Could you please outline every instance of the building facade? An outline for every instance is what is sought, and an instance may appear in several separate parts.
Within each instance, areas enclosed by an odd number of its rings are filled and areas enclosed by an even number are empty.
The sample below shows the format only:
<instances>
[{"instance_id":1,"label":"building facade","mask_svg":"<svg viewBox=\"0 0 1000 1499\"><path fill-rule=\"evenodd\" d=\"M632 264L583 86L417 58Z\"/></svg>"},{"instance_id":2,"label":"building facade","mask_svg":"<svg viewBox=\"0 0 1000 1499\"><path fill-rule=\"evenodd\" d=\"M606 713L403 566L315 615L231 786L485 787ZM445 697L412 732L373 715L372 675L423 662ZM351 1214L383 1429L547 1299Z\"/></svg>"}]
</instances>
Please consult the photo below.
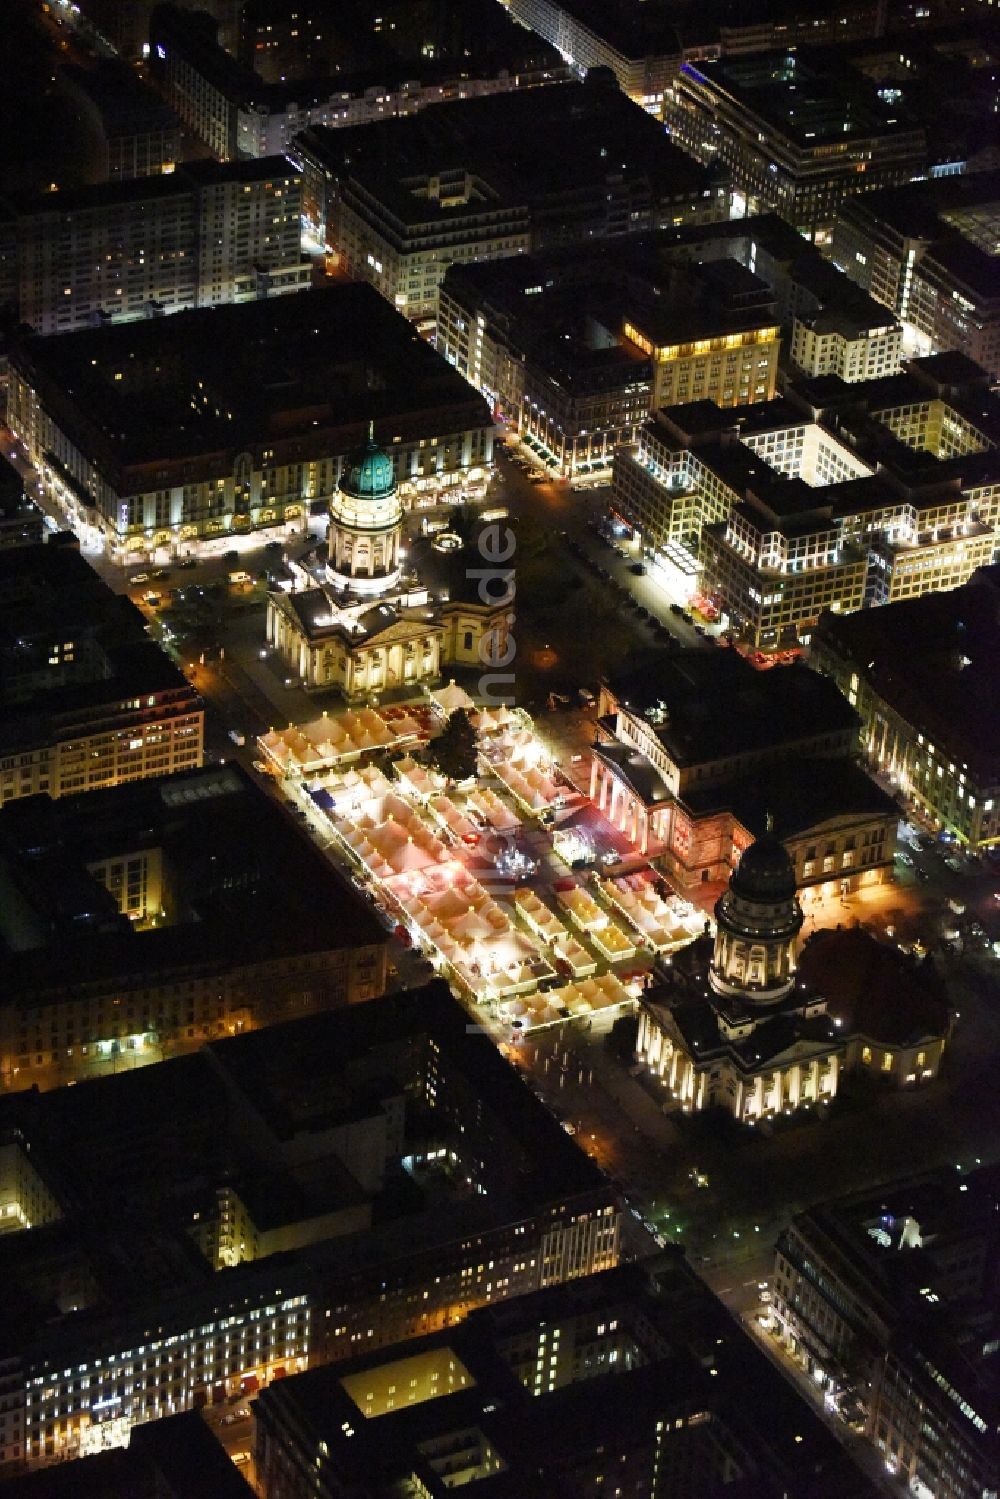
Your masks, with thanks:
<instances>
[{"instance_id":1,"label":"building facade","mask_svg":"<svg viewBox=\"0 0 1000 1499\"><path fill-rule=\"evenodd\" d=\"M203 750L204 703L181 672L146 635L140 612L109 589L75 548L35 545L0 550L0 615L5 621L5 646L1 648L3 725L0 729L0 805L40 793L54 798L201 766Z\"/></svg>"},{"instance_id":2,"label":"building facade","mask_svg":"<svg viewBox=\"0 0 1000 1499\"><path fill-rule=\"evenodd\" d=\"M784 1346L837 1407L854 1412L889 1472L918 1496L949 1494L958 1499L973 1499L997 1484L996 1406L990 1367L997 1329L991 1266L996 1244L996 1171L985 1168L967 1175L943 1174L881 1185L877 1195L863 1193L814 1208L792 1220L776 1249L771 1308L772 1323Z\"/></svg>"},{"instance_id":3,"label":"building facade","mask_svg":"<svg viewBox=\"0 0 1000 1499\"><path fill-rule=\"evenodd\" d=\"M983 570L980 580L949 593L891 605L888 609L849 620L823 615L809 652L812 665L834 682L860 715L862 747L873 766L890 781L923 820L953 836L972 852L1000 844L1000 761L997 754L999 728L991 684L999 644L996 619L996 568Z\"/></svg>"},{"instance_id":4,"label":"building facade","mask_svg":"<svg viewBox=\"0 0 1000 1499\"><path fill-rule=\"evenodd\" d=\"M203 541L278 525L306 531L311 510L326 511L348 453L356 447L372 421L394 468L400 500L405 508L483 498L491 471L493 424L484 402L366 285L346 284L303 294L50 339L26 339L12 356L9 418L51 497L79 530L125 561L183 554Z\"/></svg>"},{"instance_id":5,"label":"building facade","mask_svg":"<svg viewBox=\"0 0 1000 1499\"><path fill-rule=\"evenodd\" d=\"M54 334L191 309L245 301L303 289L310 284L310 264L300 253L301 175L285 158L274 157L250 164L219 167L207 162L185 165L167 175L8 200L0 227L6 246L6 287L10 313L40 334Z\"/></svg>"},{"instance_id":6,"label":"building facade","mask_svg":"<svg viewBox=\"0 0 1000 1499\"><path fill-rule=\"evenodd\" d=\"M925 171L925 131L899 106L888 107L872 83L835 52L800 55L791 50L696 64L685 62L664 100L664 118L679 142L700 160L716 160L727 168L749 212L775 211L817 245L829 245L840 201L847 195L906 182Z\"/></svg>"},{"instance_id":7,"label":"building facade","mask_svg":"<svg viewBox=\"0 0 1000 1499\"><path fill-rule=\"evenodd\" d=\"M998 409L980 370L951 354L911 361L904 375L851 384L838 380L788 385L783 399L726 417L715 404L693 404L660 412L616 458L610 509L634 528L653 567L669 568L672 548L680 547L700 565L699 589L712 599L735 636L760 651L805 641L823 610L844 613L961 585L993 558L1000 522L997 458Z\"/></svg>"},{"instance_id":8,"label":"building facade","mask_svg":"<svg viewBox=\"0 0 1000 1499\"><path fill-rule=\"evenodd\" d=\"M835 264L911 329L922 352L957 350L984 368L995 379L1000 371L1000 297L996 289L995 220L1000 189L1000 175L992 170L922 181L844 202L839 209L831 251Z\"/></svg>"}]
</instances>

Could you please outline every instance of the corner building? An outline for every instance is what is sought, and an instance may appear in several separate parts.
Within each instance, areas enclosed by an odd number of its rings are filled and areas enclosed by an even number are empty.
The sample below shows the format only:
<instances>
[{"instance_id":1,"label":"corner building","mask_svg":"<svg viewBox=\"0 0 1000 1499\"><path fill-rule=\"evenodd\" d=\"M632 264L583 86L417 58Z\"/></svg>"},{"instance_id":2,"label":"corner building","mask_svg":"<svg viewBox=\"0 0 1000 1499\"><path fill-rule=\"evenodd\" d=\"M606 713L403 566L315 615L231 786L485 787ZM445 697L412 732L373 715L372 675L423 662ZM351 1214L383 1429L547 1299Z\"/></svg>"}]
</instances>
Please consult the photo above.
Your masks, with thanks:
<instances>
[{"instance_id":1,"label":"corner building","mask_svg":"<svg viewBox=\"0 0 1000 1499\"><path fill-rule=\"evenodd\" d=\"M11 354L9 418L51 497L79 529L124 563L194 550L200 542L277 526L306 531L310 514L326 512L348 455L371 425L391 460L400 502L408 508L483 498L492 466L493 422L483 400L366 285L347 284L270 300L188 313L51 339L27 338Z\"/></svg>"}]
</instances>

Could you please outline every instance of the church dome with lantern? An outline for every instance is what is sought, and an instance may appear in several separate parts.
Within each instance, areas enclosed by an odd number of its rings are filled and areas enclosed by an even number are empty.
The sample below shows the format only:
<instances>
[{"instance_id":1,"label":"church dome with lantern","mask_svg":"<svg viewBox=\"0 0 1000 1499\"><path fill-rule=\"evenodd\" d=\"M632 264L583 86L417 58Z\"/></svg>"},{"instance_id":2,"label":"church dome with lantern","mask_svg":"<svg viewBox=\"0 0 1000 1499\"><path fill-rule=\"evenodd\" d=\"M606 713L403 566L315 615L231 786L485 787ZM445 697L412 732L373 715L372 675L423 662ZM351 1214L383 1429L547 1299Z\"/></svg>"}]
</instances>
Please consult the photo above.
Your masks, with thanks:
<instances>
[{"instance_id":1,"label":"church dome with lantern","mask_svg":"<svg viewBox=\"0 0 1000 1499\"><path fill-rule=\"evenodd\" d=\"M329 516L327 578L333 585L357 594L371 595L385 592L397 583L400 575L400 546L403 514L392 460L374 439L373 423L369 428L368 439L346 458L338 487L329 501Z\"/></svg>"},{"instance_id":2,"label":"church dome with lantern","mask_svg":"<svg viewBox=\"0 0 1000 1499\"><path fill-rule=\"evenodd\" d=\"M787 995L795 983L797 942L804 918L797 898L794 868L786 850L770 831L743 852L741 859L715 909L717 929L708 982L721 995L738 996L752 1005L769 1004Z\"/></svg>"}]
</instances>

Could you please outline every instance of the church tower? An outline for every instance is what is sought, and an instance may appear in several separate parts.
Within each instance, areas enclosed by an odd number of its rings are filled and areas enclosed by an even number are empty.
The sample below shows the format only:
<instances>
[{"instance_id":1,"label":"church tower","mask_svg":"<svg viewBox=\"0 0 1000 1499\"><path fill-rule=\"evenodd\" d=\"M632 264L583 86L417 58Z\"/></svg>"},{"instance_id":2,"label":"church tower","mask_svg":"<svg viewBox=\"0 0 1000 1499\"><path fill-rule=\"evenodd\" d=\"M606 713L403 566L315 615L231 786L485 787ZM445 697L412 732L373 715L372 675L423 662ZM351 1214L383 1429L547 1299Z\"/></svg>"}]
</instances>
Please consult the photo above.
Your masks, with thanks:
<instances>
[{"instance_id":1,"label":"church tower","mask_svg":"<svg viewBox=\"0 0 1000 1499\"><path fill-rule=\"evenodd\" d=\"M751 1007L764 1007L787 996L795 982L797 942L803 921L792 863L782 844L769 832L746 849L727 887L715 906L717 930L709 977L711 988L721 996L738 997Z\"/></svg>"},{"instance_id":2,"label":"church tower","mask_svg":"<svg viewBox=\"0 0 1000 1499\"><path fill-rule=\"evenodd\" d=\"M398 582L400 574L400 545L403 515L391 459L375 442L372 425L367 442L346 458L339 486L329 503L327 580L335 587L364 595L376 595L386 592Z\"/></svg>"}]
</instances>

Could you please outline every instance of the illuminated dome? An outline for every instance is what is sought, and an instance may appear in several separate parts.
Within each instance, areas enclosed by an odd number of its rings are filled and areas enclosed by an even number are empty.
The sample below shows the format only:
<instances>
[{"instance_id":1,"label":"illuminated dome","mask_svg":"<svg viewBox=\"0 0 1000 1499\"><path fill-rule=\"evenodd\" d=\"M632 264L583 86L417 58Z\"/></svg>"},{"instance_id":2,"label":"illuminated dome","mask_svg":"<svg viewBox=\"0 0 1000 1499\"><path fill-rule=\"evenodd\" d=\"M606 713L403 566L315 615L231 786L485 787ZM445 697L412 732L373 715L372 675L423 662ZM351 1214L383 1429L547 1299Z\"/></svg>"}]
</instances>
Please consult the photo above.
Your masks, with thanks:
<instances>
[{"instance_id":1,"label":"illuminated dome","mask_svg":"<svg viewBox=\"0 0 1000 1499\"><path fill-rule=\"evenodd\" d=\"M368 440L346 457L340 483L329 500L329 514L327 580L339 589L362 594L384 593L398 582L401 570L400 548L403 512L391 459L375 441L373 426L369 426Z\"/></svg>"},{"instance_id":2,"label":"illuminated dome","mask_svg":"<svg viewBox=\"0 0 1000 1499\"><path fill-rule=\"evenodd\" d=\"M391 460L370 434L368 440L348 457L339 486L342 493L359 500L378 500L392 496L396 490L396 480Z\"/></svg>"},{"instance_id":3,"label":"illuminated dome","mask_svg":"<svg viewBox=\"0 0 1000 1499\"><path fill-rule=\"evenodd\" d=\"M788 900L795 896L796 881L792 863L783 845L772 835L768 834L751 844L744 852L730 882L730 889L747 900L761 902L779 902Z\"/></svg>"}]
</instances>

